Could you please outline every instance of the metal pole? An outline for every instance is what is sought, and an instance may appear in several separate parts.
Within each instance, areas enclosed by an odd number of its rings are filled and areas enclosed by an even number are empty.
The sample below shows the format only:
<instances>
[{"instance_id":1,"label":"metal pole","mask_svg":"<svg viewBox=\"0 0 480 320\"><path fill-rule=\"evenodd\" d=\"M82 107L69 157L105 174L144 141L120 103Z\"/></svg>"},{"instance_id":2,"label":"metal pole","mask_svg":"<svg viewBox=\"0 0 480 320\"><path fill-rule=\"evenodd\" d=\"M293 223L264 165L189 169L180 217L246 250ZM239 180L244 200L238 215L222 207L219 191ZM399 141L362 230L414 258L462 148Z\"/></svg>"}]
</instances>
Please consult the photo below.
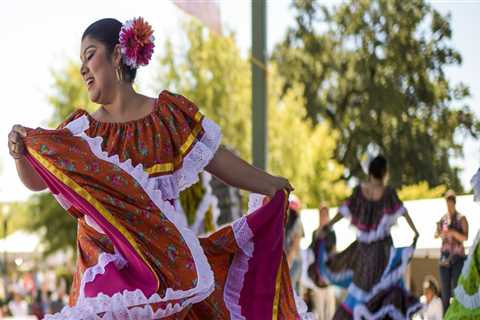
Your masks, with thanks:
<instances>
[{"instance_id":1,"label":"metal pole","mask_svg":"<svg viewBox=\"0 0 480 320\"><path fill-rule=\"evenodd\" d=\"M252 3L252 141L253 163L257 168L266 169L267 165L267 96L266 67L267 60L266 43L266 5L265 0L253 0Z\"/></svg>"}]
</instances>

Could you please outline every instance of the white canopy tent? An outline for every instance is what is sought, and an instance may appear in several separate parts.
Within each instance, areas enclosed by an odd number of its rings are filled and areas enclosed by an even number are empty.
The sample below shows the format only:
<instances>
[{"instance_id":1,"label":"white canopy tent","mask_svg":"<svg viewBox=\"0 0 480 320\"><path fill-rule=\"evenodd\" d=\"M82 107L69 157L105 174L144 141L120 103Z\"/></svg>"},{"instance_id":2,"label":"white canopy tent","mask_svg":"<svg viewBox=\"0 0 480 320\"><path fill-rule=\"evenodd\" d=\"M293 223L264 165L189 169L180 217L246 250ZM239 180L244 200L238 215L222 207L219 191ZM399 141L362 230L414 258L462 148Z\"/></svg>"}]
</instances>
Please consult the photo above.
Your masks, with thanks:
<instances>
[{"instance_id":1,"label":"white canopy tent","mask_svg":"<svg viewBox=\"0 0 480 320\"><path fill-rule=\"evenodd\" d=\"M19 230L12 234L11 234L6 238L0 240L0 254L5 252L10 253L31 253L35 252L38 248L40 241L39 236L35 234L28 233L24 231Z\"/></svg>"}]
</instances>

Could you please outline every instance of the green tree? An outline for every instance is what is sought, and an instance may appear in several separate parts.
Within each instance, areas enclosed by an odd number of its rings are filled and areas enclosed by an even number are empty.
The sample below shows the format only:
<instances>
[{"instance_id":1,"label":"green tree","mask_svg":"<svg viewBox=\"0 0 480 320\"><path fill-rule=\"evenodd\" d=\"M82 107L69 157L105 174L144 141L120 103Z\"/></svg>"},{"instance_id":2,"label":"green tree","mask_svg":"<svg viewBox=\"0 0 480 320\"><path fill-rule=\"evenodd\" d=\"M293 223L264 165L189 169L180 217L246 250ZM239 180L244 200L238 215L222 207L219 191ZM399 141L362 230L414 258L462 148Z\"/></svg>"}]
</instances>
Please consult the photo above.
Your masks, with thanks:
<instances>
[{"instance_id":1,"label":"green tree","mask_svg":"<svg viewBox=\"0 0 480 320\"><path fill-rule=\"evenodd\" d=\"M269 75L268 96L268 160L269 170L278 175L288 177L295 188L295 192L300 198L305 206L316 208L322 202L327 202L331 205L336 205L347 196L350 191L342 177L345 168L340 165L333 159L338 133L332 130L326 122L314 126L311 120L305 118L306 112L301 86L294 86L282 97L283 80L277 75L276 66L272 65Z\"/></svg>"},{"instance_id":2,"label":"green tree","mask_svg":"<svg viewBox=\"0 0 480 320\"><path fill-rule=\"evenodd\" d=\"M424 199L431 199L435 198L442 197L446 190L447 189L445 185L440 185L431 189L427 182L423 181L417 184L405 186L400 189L398 193L399 196L402 201Z\"/></svg>"},{"instance_id":3,"label":"green tree","mask_svg":"<svg viewBox=\"0 0 480 320\"><path fill-rule=\"evenodd\" d=\"M468 106L461 102L470 95L468 88L462 84L453 85L446 77L444 68L461 64L461 55L450 45L451 32L449 17L442 16L423 0L406 1L396 0L348 0L337 6L321 6L317 0L295 0L293 4L296 22L288 31L285 39L274 51L274 59L282 67L279 71L286 80L284 88L285 92L298 81L304 85L303 93L306 103L307 117L317 123L328 121L340 134L334 157L347 168L345 179L364 177L361 162L372 152L381 152L389 158L391 182L395 186L426 181L431 186L447 184L460 191L459 169L451 164L449 158L462 156L462 136L470 135L475 137L478 132L478 122Z\"/></svg>"},{"instance_id":4,"label":"green tree","mask_svg":"<svg viewBox=\"0 0 480 320\"><path fill-rule=\"evenodd\" d=\"M7 223L7 236L19 230L24 228L27 224L29 220L29 211L27 207L24 202L5 202L0 204L0 212L8 208ZM4 221L2 216L0 220L1 222L0 237L4 238Z\"/></svg>"},{"instance_id":5,"label":"green tree","mask_svg":"<svg viewBox=\"0 0 480 320\"><path fill-rule=\"evenodd\" d=\"M247 59L242 58L233 35L222 37L208 34L199 24L193 22L186 25L185 32L188 45L174 52L171 41L166 41L165 52L160 59L160 67L157 80L159 88L168 88L184 95L199 105L202 111L221 126L223 135L223 142L237 150L243 158L250 159L251 141L251 84L250 65ZM331 130L327 123L314 127L312 121L305 118L305 105L300 86L292 86L282 98L283 81L278 75L277 69L273 63L268 72L268 160L269 170L275 174L288 177L296 188L296 192L306 205L316 207L322 201L329 201L335 204L348 193L348 188L342 178L344 168L332 159L335 150L337 133Z\"/></svg>"},{"instance_id":6,"label":"green tree","mask_svg":"<svg viewBox=\"0 0 480 320\"><path fill-rule=\"evenodd\" d=\"M40 230L41 241L44 246L43 254L46 256L60 250L71 250L75 253L76 233L76 220L65 211L58 203L50 193L43 192L33 195L28 202L29 220L25 226L27 230L35 232Z\"/></svg>"},{"instance_id":7,"label":"green tree","mask_svg":"<svg viewBox=\"0 0 480 320\"><path fill-rule=\"evenodd\" d=\"M49 95L48 100L54 109L49 125L55 127L57 126L73 112L77 108L81 108L90 112L95 110L97 106L89 100L88 93L80 72L80 64L70 59L61 69L52 71L52 76L54 80L53 87L53 92Z\"/></svg>"},{"instance_id":8,"label":"green tree","mask_svg":"<svg viewBox=\"0 0 480 320\"><path fill-rule=\"evenodd\" d=\"M187 47L179 48L179 52L175 52L171 41L167 40L164 46L165 50L160 59L160 69L154 86L158 89L167 88L172 91L180 93L196 103L207 116L221 126L223 137L223 143L233 147L247 160L251 159L250 149L251 145L251 98L250 94L251 86L249 63L241 57L239 48L237 47L233 36L222 37L208 34L200 24L192 22L184 25L185 32L183 36Z\"/></svg>"}]
</instances>

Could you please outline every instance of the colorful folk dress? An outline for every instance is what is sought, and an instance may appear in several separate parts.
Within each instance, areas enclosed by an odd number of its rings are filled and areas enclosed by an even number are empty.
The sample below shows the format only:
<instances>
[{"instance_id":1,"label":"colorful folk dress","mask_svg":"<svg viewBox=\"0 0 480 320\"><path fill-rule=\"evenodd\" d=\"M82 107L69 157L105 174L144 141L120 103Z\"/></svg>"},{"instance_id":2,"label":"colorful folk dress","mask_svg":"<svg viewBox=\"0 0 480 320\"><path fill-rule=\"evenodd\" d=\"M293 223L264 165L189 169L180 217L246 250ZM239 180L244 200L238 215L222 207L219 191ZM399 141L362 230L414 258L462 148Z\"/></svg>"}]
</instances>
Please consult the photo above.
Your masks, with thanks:
<instances>
[{"instance_id":1,"label":"colorful folk dress","mask_svg":"<svg viewBox=\"0 0 480 320\"><path fill-rule=\"evenodd\" d=\"M467 320L480 319L480 231L479 231L472 245L468 256L464 264L457 286L454 291L454 298L453 303L451 303L444 318L450 320ZM480 201L480 169L472 179L472 184L475 195L475 201Z\"/></svg>"},{"instance_id":2,"label":"colorful folk dress","mask_svg":"<svg viewBox=\"0 0 480 320\"><path fill-rule=\"evenodd\" d=\"M347 296L334 315L334 319L410 319L413 314L420 309L421 305L416 298L407 291L403 283L403 276L414 251L414 247L394 248L390 233L390 229L399 216L403 215L406 211L393 188L387 187L382 198L377 201L368 200L363 194L361 188L357 187L350 198L340 207L339 212L351 221L352 226L357 230L357 239L347 248L341 252L328 255L324 242L320 241L317 250L315 260L318 275L313 275L313 279L320 279L347 289Z\"/></svg>"},{"instance_id":3,"label":"colorful folk dress","mask_svg":"<svg viewBox=\"0 0 480 320\"><path fill-rule=\"evenodd\" d=\"M47 316L46 319L78 320L93 319L307 319L303 304L295 297L291 287L287 263L282 249L285 214L288 200L286 192L280 191L269 201L259 202L255 211L204 237L199 237L187 226L184 215L175 206L180 192L198 181L198 176L213 157L220 143L221 134L218 126L200 113L195 105L182 96L163 91L159 96L154 110L142 119L121 123L99 122L82 110L77 110L56 130L37 129L29 131L25 141L28 150L27 159L44 180L57 200L78 222L77 242L78 256L69 305L58 314Z\"/></svg>"}]
</instances>

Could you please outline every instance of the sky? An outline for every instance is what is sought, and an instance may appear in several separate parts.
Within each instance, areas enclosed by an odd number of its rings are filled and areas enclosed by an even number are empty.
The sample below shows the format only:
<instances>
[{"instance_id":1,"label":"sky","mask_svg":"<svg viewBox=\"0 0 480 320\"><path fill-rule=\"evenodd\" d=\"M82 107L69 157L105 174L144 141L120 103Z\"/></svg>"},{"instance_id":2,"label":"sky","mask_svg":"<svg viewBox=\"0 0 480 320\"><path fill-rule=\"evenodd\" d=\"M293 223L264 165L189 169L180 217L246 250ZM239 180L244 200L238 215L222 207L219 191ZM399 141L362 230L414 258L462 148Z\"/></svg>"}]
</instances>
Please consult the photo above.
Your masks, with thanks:
<instances>
[{"instance_id":1,"label":"sky","mask_svg":"<svg viewBox=\"0 0 480 320\"><path fill-rule=\"evenodd\" d=\"M190 18L168 0L102 1L85 0L81 1L63 1L55 0L37 1L17 0L15 1L1 1L0 6L0 61L3 65L0 69L0 90L1 94L0 121L0 167L0 201L14 201L26 199L32 193L25 188L17 177L14 162L9 156L7 146L7 135L13 125L18 124L30 127L44 126L51 115L53 109L48 105L47 97L52 91L52 70L60 70L69 59L79 60L80 38L85 28L91 23L101 18L113 17L123 21L142 15L154 28L157 44L161 44L165 38L171 38L175 40L180 30L182 22ZM447 75L454 82L462 81L471 88L472 97L467 101L480 117L480 83L476 78L480 72L478 30L480 26L480 1L470 1L452 0L450 1L431 1L434 7L443 14L450 12L453 35L452 45L463 55L463 63L461 67L447 68ZM246 55L251 45L251 2L247 0L223 0L218 2L220 6L223 28L236 32L236 41ZM273 49L275 44L282 40L289 25L293 24L293 13L290 7L291 0L267 0L267 39L269 54ZM468 181L479 166L480 143L470 138L465 144L465 158L454 162L465 169L461 176L464 185L468 188ZM155 95L148 82L152 75L153 66L139 70L138 81L141 93ZM323 1L334 5L340 1Z\"/></svg>"}]
</instances>

